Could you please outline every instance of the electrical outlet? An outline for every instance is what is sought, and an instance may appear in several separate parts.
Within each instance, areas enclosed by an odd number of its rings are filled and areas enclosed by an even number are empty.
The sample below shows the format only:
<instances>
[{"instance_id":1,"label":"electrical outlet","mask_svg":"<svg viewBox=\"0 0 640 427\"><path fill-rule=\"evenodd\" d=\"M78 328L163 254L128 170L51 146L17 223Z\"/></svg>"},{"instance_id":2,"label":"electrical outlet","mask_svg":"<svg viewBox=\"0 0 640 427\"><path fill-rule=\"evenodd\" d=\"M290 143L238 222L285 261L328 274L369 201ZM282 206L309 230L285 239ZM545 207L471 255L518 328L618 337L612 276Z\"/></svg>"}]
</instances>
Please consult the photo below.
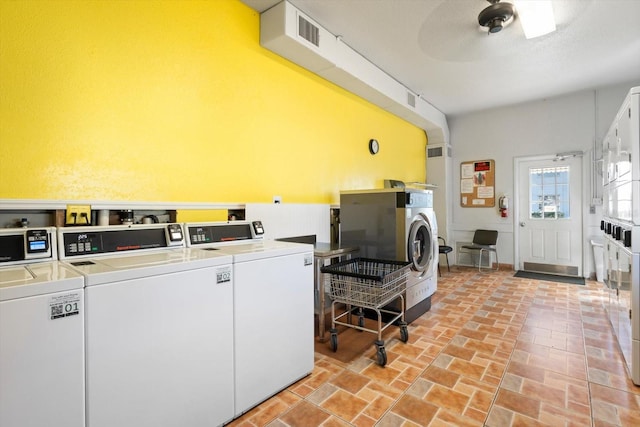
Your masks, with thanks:
<instances>
[{"instance_id":1,"label":"electrical outlet","mask_svg":"<svg viewBox=\"0 0 640 427\"><path fill-rule=\"evenodd\" d=\"M91 225L91 205L67 205L65 220L65 225Z\"/></svg>"}]
</instances>

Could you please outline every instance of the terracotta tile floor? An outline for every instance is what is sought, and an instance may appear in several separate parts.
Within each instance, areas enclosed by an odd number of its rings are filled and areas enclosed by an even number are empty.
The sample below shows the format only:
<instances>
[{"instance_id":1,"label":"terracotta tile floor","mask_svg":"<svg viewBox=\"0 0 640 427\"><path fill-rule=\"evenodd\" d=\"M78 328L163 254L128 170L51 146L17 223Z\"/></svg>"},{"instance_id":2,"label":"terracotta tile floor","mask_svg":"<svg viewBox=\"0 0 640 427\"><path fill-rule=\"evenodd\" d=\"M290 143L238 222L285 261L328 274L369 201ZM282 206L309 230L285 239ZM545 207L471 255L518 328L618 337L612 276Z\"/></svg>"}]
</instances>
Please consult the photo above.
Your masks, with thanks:
<instances>
[{"instance_id":1,"label":"terracotta tile floor","mask_svg":"<svg viewBox=\"0 0 640 427\"><path fill-rule=\"evenodd\" d=\"M396 327L390 328L386 346L388 362L384 368L376 365L374 345L349 363L317 353L314 372L229 424L237 427L260 426L280 427L347 426L640 426L640 389L628 379L621 355L606 318L602 303L604 296L599 283L590 281L584 286L515 278L512 271L481 273L469 268L454 268L439 279L438 290L432 300L431 310L409 325L409 343L401 343Z\"/></svg>"}]
</instances>

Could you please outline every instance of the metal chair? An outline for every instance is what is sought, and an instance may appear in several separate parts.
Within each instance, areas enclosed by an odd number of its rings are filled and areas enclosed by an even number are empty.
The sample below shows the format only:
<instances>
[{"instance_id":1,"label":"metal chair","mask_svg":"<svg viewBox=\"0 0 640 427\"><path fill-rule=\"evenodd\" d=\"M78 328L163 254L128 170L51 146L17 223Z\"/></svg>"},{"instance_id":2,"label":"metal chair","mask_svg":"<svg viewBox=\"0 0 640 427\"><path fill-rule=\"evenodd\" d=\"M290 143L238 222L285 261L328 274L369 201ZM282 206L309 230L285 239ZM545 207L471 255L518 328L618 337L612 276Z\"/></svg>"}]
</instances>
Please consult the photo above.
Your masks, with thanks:
<instances>
[{"instance_id":1,"label":"metal chair","mask_svg":"<svg viewBox=\"0 0 640 427\"><path fill-rule=\"evenodd\" d=\"M484 230L480 229L475 231L472 243L471 245L462 245L459 250L458 255L462 252L479 252L478 263L478 267L479 271L482 271L482 255L486 251L489 255L490 270L491 268L491 253L495 253L496 263L496 271L499 270L499 264L496 244L498 236L498 230Z\"/></svg>"},{"instance_id":2,"label":"metal chair","mask_svg":"<svg viewBox=\"0 0 640 427\"><path fill-rule=\"evenodd\" d=\"M448 254L452 252L453 248L450 246L446 245L446 242L444 238L438 236L438 240L443 242L442 243L439 247L439 254L444 254L446 258L448 271L450 272L450 267L448 258ZM439 261L438 263L438 270L439 276L441 276L440 265Z\"/></svg>"}]
</instances>

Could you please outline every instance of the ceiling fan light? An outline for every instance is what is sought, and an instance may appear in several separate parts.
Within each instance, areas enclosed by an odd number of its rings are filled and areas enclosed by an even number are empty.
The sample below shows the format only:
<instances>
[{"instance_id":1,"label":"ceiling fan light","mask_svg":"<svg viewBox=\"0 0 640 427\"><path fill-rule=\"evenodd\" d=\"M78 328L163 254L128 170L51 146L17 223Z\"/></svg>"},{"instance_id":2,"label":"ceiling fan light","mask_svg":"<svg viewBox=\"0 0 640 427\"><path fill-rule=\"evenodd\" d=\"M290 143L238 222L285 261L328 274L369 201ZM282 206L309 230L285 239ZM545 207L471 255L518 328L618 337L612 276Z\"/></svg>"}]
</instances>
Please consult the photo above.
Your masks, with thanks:
<instances>
[{"instance_id":1,"label":"ceiling fan light","mask_svg":"<svg viewBox=\"0 0 640 427\"><path fill-rule=\"evenodd\" d=\"M511 3L505 2L500 3L499 0L487 0L492 4L483 10L482 10L478 16L478 23L484 27L488 27L489 34L496 33L502 30L503 26L513 18L515 10L513 5Z\"/></svg>"},{"instance_id":2,"label":"ceiling fan light","mask_svg":"<svg viewBox=\"0 0 640 427\"><path fill-rule=\"evenodd\" d=\"M526 38L529 39L541 36L547 34L556 30L552 4L552 0L515 0L515 4L518 16L520 21Z\"/></svg>"},{"instance_id":3,"label":"ceiling fan light","mask_svg":"<svg viewBox=\"0 0 640 427\"><path fill-rule=\"evenodd\" d=\"M496 18L491 21L488 25L489 30L489 33L495 33L499 32L503 29L503 25L504 19Z\"/></svg>"}]
</instances>

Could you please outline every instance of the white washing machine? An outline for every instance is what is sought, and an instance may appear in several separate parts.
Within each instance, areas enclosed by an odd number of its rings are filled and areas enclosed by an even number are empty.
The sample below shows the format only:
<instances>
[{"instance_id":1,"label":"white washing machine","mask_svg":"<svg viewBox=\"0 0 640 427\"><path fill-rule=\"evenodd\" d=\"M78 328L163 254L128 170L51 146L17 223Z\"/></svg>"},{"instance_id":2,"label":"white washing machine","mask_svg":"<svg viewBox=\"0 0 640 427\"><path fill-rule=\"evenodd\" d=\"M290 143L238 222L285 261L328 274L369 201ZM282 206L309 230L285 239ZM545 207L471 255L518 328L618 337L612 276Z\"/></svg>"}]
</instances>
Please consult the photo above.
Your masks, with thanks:
<instances>
[{"instance_id":1,"label":"white washing machine","mask_svg":"<svg viewBox=\"0 0 640 427\"><path fill-rule=\"evenodd\" d=\"M342 191L340 195L340 241L343 246L359 246L359 256L377 259L408 261L412 263L411 270L407 280L405 320L410 323L431 308L431 297L437 289L437 272L438 252L437 223L433 207L433 194L431 190L391 188L369 190Z\"/></svg>"},{"instance_id":2,"label":"white washing machine","mask_svg":"<svg viewBox=\"0 0 640 427\"><path fill-rule=\"evenodd\" d=\"M235 408L236 417L312 372L314 365L314 284L313 245L263 240L264 229L259 221L249 222L240 221L227 223L193 223L185 224L190 247L206 248L233 256L234 294Z\"/></svg>"},{"instance_id":3,"label":"white washing machine","mask_svg":"<svg viewBox=\"0 0 640 427\"><path fill-rule=\"evenodd\" d=\"M57 261L55 228L0 229L0 427L37 427L62 424L68 427L81 427L85 425L84 336L84 278L72 269Z\"/></svg>"},{"instance_id":4,"label":"white washing machine","mask_svg":"<svg viewBox=\"0 0 640 427\"><path fill-rule=\"evenodd\" d=\"M220 426L233 418L233 294L232 257L225 254L186 248L183 230L180 224L153 224L144 225L96 227L77 227L60 229L58 237L61 258L85 277L86 337L87 427Z\"/></svg>"}]
</instances>

